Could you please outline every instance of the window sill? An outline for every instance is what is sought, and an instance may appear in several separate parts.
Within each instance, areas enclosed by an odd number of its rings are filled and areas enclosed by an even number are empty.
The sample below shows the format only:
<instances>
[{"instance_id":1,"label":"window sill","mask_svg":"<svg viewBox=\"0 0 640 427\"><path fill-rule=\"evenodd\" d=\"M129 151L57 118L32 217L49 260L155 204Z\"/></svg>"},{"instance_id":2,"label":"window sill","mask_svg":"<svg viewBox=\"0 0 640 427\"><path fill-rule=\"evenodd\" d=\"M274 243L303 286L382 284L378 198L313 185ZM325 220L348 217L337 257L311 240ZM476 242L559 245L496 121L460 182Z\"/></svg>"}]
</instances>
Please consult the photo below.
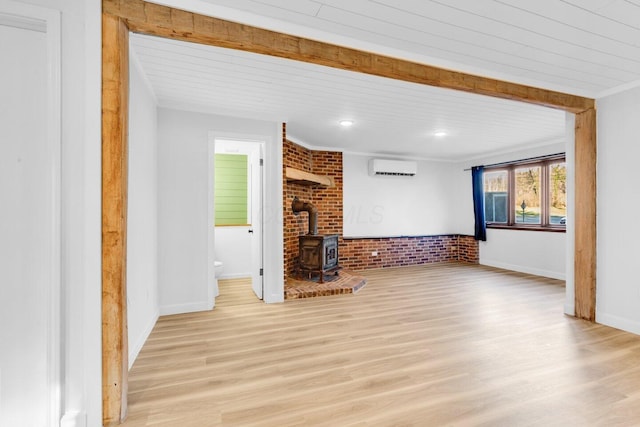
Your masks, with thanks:
<instances>
[{"instance_id":1,"label":"window sill","mask_svg":"<svg viewBox=\"0 0 640 427\"><path fill-rule=\"evenodd\" d=\"M521 225L519 224L513 225L491 224L487 224L485 228L490 229L516 230L532 231L553 232L566 233L566 227L558 226L551 226L529 225Z\"/></svg>"}]
</instances>

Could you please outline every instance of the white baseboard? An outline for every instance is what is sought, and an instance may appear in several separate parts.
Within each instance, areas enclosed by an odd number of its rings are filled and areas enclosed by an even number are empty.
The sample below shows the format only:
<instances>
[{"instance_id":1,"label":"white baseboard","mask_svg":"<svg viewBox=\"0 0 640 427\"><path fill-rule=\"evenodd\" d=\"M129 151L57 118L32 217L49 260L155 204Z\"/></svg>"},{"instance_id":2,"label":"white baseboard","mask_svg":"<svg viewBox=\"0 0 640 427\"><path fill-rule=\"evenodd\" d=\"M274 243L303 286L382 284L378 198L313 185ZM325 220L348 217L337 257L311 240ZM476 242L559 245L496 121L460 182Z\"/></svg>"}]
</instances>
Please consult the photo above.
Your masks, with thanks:
<instances>
[{"instance_id":1,"label":"white baseboard","mask_svg":"<svg viewBox=\"0 0 640 427\"><path fill-rule=\"evenodd\" d=\"M60 427L86 427L87 423L86 421L87 419L85 413L76 411L69 411L61 418L60 423Z\"/></svg>"},{"instance_id":2,"label":"white baseboard","mask_svg":"<svg viewBox=\"0 0 640 427\"><path fill-rule=\"evenodd\" d=\"M640 322L636 320L629 319L607 313L603 313L599 311L596 311L596 323L598 323L635 334L640 335Z\"/></svg>"},{"instance_id":3,"label":"white baseboard","mask_svg":"<svg viewBox=\"0 0 640 427\"><path fill-rule=\"evenodd\" d=\"M564 313L567 315L576 317L575 316L575 304L565 304L564 307Z\"/></svg>"},{"instance_id":4,"label":"white baseboard","mask_svg":"<svg viewBox=\"0 0 640 427\"><path fill-rule=\"evenodd\" d=\"M276 303L283 303L284 301L284 294L267 294L264 299L263 299L265 303L269 304Z\"/></svg>"},{"instance_id":5,"label":"white baseboard","mask_svg":"<svg viewBox=\"0 0 640 427\"><path fill-rule=\"evenodd\" d=\"M480 260L480 264L492 267L510 270L523 273L529 274L561 280L566 280L566 274L542 269L539 269L527 266L517 265L510 264L492 260Z\"/></svg>"},{"instance_id":6,"label":"white baseboard","mask_svg":"<svg viewBox=\"0 0 640 427\"><path fill-rule=\"evenodd\" d=\"M141 335L137 338L135 343L129 347L128 369L132 369L131 368L144 344L148 338L156 323L160 314L158 309L154 314Z\"/></svg>"},{"instance_id":7,"label":"white baseboard","mask_svg":"<svg viewBox=\"0 0 640 427\"><path fill-rule=\"evenodd\" d=\"M222 274L219 278L218 276L219 281L221 278L222 280L227 279L249 278L253 277L252 276L251 273L232 273L230 274Z\"/></svg>"},{"instance_id":8,"label":"white baseboard","mask_svg":"<svg viewBox=\"0 0 640 427\"><path fill-rule=\"evenodd\" d=\"M214 301L197 302L171 305L161 306L159 310L161 316L177 314L189 313L203 311L208 311L212 310L214 305Z\"/></svg>"}]
</instances>

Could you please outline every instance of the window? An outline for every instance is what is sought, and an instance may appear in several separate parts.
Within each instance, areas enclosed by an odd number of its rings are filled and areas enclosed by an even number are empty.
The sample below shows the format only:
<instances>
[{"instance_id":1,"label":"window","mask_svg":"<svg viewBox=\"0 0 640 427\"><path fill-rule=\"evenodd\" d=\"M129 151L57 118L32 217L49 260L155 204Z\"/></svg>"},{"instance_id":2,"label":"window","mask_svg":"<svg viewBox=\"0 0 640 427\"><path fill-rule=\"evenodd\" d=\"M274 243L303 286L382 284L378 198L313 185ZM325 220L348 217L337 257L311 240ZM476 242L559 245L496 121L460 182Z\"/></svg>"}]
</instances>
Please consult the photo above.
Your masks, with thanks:
<instances>
[{"instance_id":1,"label":"window","mask_svg":"<svg viewBox=\"0 0 640 427\"><path fill-rule=\"evenodd\" d=\"M515 204L515 222L519 224L541 224L542 197L541 196L541 166L530 166L528 167L516 168L513 173L515 180L515 197L513 201Z\"/></svg>"},{"instance_id":2,"label":"window","mask_svg":"<svg viewBox=\"0 0 640 427\"><path fill-rule=\"evenodd\" d=\"M215 199L215 226L237 226L248 225L248 196L249 192L248 183L248 156L239 154L215 154Z\"/></svg>"},{"instance_id":3,"label":"window","mask_svg":"<svg viewBox=\"0 0 640 427\"><path fill-rule=\"evenodd\" d=\"M549 164L549 224L556 225L562 225L566 224L567 199L566 186L566 162L560 162Z\"/></svg>"},{"instance_id":4,"label":"window","mask_svg":"<svg viewBox=\"0 0 640 427\"><path fill-rule=\"evenodd\" d=\"M483 178L484 184L485 220L488 226L498 228L502 227L530 229L564 230L566 222L566 164L563 154L530 160L508 163L504 163L494 167L486 167Z\"/></svg>"},{"instance_id":5,"label":"window","mask_svg":"<svg viewBox=\"0 0 640 427\"><path fill-rule=\"evenodd\" d=\"M484 188L485 210L485 219L487 223L508 223L508 171L484 172Z\"/></svg>"}]
</instances>

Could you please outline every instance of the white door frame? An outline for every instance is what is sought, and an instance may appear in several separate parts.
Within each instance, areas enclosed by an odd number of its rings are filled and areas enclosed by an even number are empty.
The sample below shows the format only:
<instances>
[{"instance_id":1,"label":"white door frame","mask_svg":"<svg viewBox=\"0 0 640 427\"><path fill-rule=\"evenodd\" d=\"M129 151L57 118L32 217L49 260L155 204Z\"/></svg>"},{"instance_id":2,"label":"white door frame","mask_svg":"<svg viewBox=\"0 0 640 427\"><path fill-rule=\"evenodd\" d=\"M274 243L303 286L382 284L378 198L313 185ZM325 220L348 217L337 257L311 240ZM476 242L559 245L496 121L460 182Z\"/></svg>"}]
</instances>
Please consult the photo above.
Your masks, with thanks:
<instances>
[{"instance_id":1,"label":"white door frame","mask_svg":"<svg viewBox=\"0 0 640 427\"><path fill-rule=\"evenodd\" d=\"M209 166L208 199L208 276L210 280L214 277L215 272L214 268L215 256L215 227L212 220L214 216L214 189L215 169L214 164L216 140L234 141L243 142L250 142L260 144L260 156L266 164L265 155L266 149L265 145L272 139L266 135L247 134L224 132L210 131L208 141L208 162ZM260 268L264 269L264 254L266 245L264 229L265 224L264 220L265 198L265 178L264 167L261 167L259 171L261 175L260 198L258 209L260 220L259 228L261 249L260 250ZM209 300L213 301L217 295L217 290L212 279L209 285ZM266 279L263 274L260 295L257 297L265 301L265 289L267 286ZM252 259L252 263L256 262Z\"/></svg>"},{"instance_id":2,"label":"white door frame","mask_svg":"<svg viewBox=\"0 0 640 427\"><path fill-rule=\"evenodd\" d=\"M10 1L2 1L0 5L0 24L44 33L46 38L47 65L46 76L46 131L47 139L46 143L49 181L48 186L51 197L50 202L51 216L49 226L52 234L46 239L50 242L48 267L51 277L51 283L45 297L48 302L46 317L48 321L47 330L47 385L49 392L48 418L51 425L59 425L62 415L62 395L64 388L62 372L61 285L61 129L61 18L59 10Z\"/></svg>"}]
</instances>

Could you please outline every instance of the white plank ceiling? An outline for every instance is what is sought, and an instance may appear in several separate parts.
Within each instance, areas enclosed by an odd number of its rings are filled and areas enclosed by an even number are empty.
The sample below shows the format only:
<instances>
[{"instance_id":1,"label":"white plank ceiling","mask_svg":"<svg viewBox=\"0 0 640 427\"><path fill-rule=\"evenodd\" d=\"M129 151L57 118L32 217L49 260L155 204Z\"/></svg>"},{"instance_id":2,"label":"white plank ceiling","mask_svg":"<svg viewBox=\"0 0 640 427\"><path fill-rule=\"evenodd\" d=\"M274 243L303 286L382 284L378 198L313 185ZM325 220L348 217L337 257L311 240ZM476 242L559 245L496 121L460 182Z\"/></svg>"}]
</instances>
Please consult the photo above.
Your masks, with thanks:
<instances>
[{"instance_id":1,"label":"white plank ceiling","mask_svg":"<svg viewBox=\"0 0 640 427\"><path fill-rule=\"evenodd\" d=\"M561 141L564 135L564 112L546 108L375 77L271 57L136 35L131 38L132 48L157 97L160 106L282 122L286 122L289 136L310 146L366 153L437 159L452 161ZM343 44L467 72L594 98L640 83L640 0L328 0L192 0L189 5L199 4L213 16L339 44ZM340 119L352 119L356 123L346 130L338 125ZM449 133L444 137L435 137L437 130Z\"/></svg>"}]
</instances>

